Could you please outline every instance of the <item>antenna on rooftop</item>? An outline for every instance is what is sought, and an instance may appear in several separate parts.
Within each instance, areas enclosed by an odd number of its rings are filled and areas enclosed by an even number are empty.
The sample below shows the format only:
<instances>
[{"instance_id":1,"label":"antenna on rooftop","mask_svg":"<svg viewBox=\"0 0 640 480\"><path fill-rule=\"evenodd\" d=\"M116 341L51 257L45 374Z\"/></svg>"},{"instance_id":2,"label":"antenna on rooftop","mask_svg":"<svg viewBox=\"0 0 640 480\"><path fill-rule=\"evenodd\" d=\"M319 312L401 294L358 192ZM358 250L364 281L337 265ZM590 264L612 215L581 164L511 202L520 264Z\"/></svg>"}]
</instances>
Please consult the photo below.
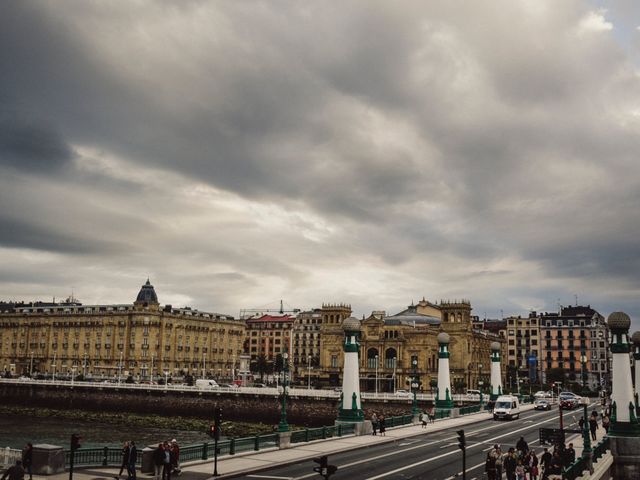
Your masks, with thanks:
<instances>
[{"instance_id":1,"label":"antenna on rooftop","mask_svg":"<svg viewBox=\"0 0 640 480\"><path fill-rule=\"evenodd\" d=\"M575 300L575 305L577 308L578 304L578 295L576 294L574 294Z\"/></svg>"},{"instance_id":2,"label":"antenna on rooftop","mask_svg":"<svg viewBox=\"0 0 640 480\"><path fill-rule=\"evenodd\" d=\"M279 313L282 314L284 313L283 302L282 298L280 301L280 308Z\"/></svg>"}]
</instances>

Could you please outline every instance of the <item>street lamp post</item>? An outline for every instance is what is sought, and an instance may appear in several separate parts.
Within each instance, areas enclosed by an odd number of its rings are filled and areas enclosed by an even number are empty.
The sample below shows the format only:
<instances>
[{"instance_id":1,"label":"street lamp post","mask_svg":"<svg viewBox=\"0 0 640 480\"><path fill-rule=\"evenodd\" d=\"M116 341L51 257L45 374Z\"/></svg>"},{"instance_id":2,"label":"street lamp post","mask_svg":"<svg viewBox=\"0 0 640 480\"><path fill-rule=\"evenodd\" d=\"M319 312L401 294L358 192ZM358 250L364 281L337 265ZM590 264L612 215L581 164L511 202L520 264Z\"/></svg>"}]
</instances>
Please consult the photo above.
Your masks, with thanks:
<instances>
[{"instance_id":1,"label":"street lamp post","mask_svg":"<svg viewBox=\"0 0 640 480\"><path fill-rule=\"evenodd\" d=\"M377 355L375 355L375 393L377 398L378 390L378 372L379 356Z\"/></svg>"},{"instance_id":2,"label":"street lamp post","mask_svg":"<svg viewBox=\"0 0 640 480\"><path fill-rule=\"evenodd\" d=\"M205 378L206 364L206 355L203 351L203 361L202 376L203 380Z\"/></svg>"},{"instance_id":3,"label":"street lamp post","mask_svg":"<svg viewBox=\"0 0 640 480\"><path fill-rule=\"evenodd\" d=\"M86 373L87 365L87 355L88 354L84 353L83 357L83 380L86 381L87 371Z\"/></svg>"},{"instance_id":4,"label":"street lamp post","mask_svg":"<svg viewBox=\"0 0 640 480\"><path fill-rule=\"evenodd\" d=\"M164 372L165 376L165 389L167 389L168 383L168 377L169 373L166 369Z\"/></svg>"},{"instance_id":5,"label":"street lamp post","mask_svg":"<svg viewBox=\"0 0 640 480\"><path fill-rule=\"evenodd\" d=\"M589 427L588 414L587 410L589 403L589 397L582 397L581 402L583 406L583 448L582 457L584 458L589 469L592 473L592 452L590 436Z\"/></svg>"},{"instance_id":6,"label":"street lamp post","mask_svg":"<svg viewBox=\"0 0 640 480\"><path fill-rule=\"evenodd\" d=\"M587 376L587 355L586 357L584 350L581 354L581 366L582 388L582 393L583 397L588 395L586 384Z\"/></svg>"},{"instance_id":7,"label":"street lamp post","mask_svg":"<svg viewBox=\"0 0 640 480\"><path fill-rule=\"evenodd\" d=\"M153 380L154 364L154 359L155 355L156 354L152 353L151 358L151 362L150 379L150 383L153 384Z\"/></svg>"},{"instance_id":8,"label":"street lamp post","mask_svg":"<svg viewBox=\"0 0 640 480\"><path fill-rule=\"evenodd\" d=\"M123 357L123 353L121 350L120 355L120 359L118 369L118 383L119 385L121 381L122 365Z\"/></svg>"},{"instance_id":9,"label":"street lamp post","mask_svg":"<svg viewBox=\"0 0 640 480\"><path fill-rule=\"evenodd\" d=\"M33 375L33 361L34 353L32 350L31 355L30 366L29 377L31 378Z\"/></svg>"},{"instance_id":10,"label":"street lamp post","mask_svg":"<svg viewBox=\"0 0 640 480\"><path fill-rule=\"evenodd\" d=\"M288 375L289 371L288 360L288 352L285 348L283 355L283 372L282 385L279 389L282 395L281 398L281 418L278 427L278 432L289 432L289 426L287 422L286 405L286 400L288 393Z\"/></svg>"},{"instance_id":11,"label":"street lamp post","mask_svg":"<svg viewBox=\"0 0 640 480\"><path fill-rule=\"evenodd\" d=\"M53 374L52 381L55 382L55 378L57 366L57 361L56 359L57 353L54 353L54 362L52 366L53 366Z\"/></svg>"},{"instance_id":12,"label":"street lamp post","mask_svg":"<svg viewBox=\"0 0 640 480\"><path fill-rule=\"evenodd\" d=\"M308 390L312 389L311 388L311 357L309 354L307 358L308 362Z\"/></svg>"},{"instance_id":13,"label":"street lamp post","mask_svg":"<svg viewBox=\"0 0 640 480\"><path fill-rule=\"evenodd\" d=\"M412 361L412 372L413 376L411 384L411 389L413 394L412 409L412 413L414 416L419 414L419 411L417 403L417 391L419 387L419 379L417 373L417 364L418 362L416 357Z\"/></svg>"}]
</instances>

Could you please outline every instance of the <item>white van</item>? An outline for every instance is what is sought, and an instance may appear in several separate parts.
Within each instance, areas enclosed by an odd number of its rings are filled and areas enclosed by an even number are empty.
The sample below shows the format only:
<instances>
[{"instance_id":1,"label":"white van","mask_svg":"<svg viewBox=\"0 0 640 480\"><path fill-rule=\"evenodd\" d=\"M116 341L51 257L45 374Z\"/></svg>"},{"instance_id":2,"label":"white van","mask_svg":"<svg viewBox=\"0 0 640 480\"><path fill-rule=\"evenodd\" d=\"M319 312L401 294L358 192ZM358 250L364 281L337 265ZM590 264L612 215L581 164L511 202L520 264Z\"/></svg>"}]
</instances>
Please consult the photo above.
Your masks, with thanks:
<instances>
[{"instance_id":1,"label":"white van","mask_svg":"<svg viewBox=\"0 0 640 480\"><path fill-rule=\"evenodd\" d=\"M208 390L216 389L220 387L219 386L215 380L205 379L197 379L195 383L195 387L199 389Z\"/></svg>"},{"instance_id":2,"label":"white van","mask_svg":"<svg viewBox=\"0 0 640 480\"><path fill-rule=\"evenodd\" d=\"M510 395L503 395L496 398L495 405L493 411L493 416L494 420L503 419L508 419L519 418L520 413L518 397Z\"/></svg>"}]
</instances>

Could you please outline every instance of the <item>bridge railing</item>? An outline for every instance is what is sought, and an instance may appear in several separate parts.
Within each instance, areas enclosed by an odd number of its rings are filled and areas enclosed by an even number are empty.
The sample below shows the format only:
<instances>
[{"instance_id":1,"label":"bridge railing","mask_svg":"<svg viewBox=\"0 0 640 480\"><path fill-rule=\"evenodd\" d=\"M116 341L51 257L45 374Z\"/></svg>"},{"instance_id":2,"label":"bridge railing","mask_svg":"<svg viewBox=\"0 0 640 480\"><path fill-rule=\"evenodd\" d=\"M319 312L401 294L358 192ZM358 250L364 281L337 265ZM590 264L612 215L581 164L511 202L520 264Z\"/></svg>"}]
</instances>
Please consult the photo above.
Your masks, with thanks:
<instances>
[{"instance_id":1,"label":"bridge railing","mask_svg":"<svg viewBox=\"0 0 640 480\"><path fill-rule=\"evenodd\" d=\"M585 458L581 457L563 471L563 479L570 480L574 480L582 475L588 466ZM606 452L609 448L609 438L606 437L593 448L592 455L592 459L593 463L597 462Z\"/></svg>"},{"instance_id":2,"label":"bridge railing","mask_svg":"<svg viewBox=\"0 0 640 480\"><path fill-rule=\"evenodd\" d=\"M21 460L22 452L18 449L13 449L9 447L5 447L7 448L0 449L0 466L4 467L9 466L15 464L16 460Z\"/></svg>"}]
</instances>

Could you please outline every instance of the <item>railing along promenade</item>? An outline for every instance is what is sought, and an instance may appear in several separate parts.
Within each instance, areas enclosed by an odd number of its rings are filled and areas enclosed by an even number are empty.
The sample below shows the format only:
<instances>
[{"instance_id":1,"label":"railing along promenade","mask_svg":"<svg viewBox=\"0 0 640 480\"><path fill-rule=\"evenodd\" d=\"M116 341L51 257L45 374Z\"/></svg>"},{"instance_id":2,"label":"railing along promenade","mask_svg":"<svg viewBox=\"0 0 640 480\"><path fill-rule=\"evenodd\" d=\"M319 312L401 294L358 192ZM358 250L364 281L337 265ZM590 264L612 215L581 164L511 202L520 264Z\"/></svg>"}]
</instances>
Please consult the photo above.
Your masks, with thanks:
<instances>
[{"instance_id":1,"label":"railing along promenade","mask_svg":"<svg viewBox=\"0 0 640 480\"><path fill-rule=\"evenodd\" d=\"M78 387L102 390L118 390L122 389L136 391L193 392L211 395L222 394L278 396L278 389L274 387L259 388L253 387L226 387L204 388L182 384L155 384L102 381L47 380L0 378L0 384L10 384L40 386ZM318 399L336 399L340 398L340 392L332 390L325 390L301 388L288 388L288 395L294 397L304 397ZM371 400L402 401L412 401L412 394L397 394L384 392L362 392L362 398ZM480 402L479 395L453 394L453 400L457 402ZM432 393L420 393L415 396L421 401L434 401L436 396Z\"/></svg>"}]
</instances>

